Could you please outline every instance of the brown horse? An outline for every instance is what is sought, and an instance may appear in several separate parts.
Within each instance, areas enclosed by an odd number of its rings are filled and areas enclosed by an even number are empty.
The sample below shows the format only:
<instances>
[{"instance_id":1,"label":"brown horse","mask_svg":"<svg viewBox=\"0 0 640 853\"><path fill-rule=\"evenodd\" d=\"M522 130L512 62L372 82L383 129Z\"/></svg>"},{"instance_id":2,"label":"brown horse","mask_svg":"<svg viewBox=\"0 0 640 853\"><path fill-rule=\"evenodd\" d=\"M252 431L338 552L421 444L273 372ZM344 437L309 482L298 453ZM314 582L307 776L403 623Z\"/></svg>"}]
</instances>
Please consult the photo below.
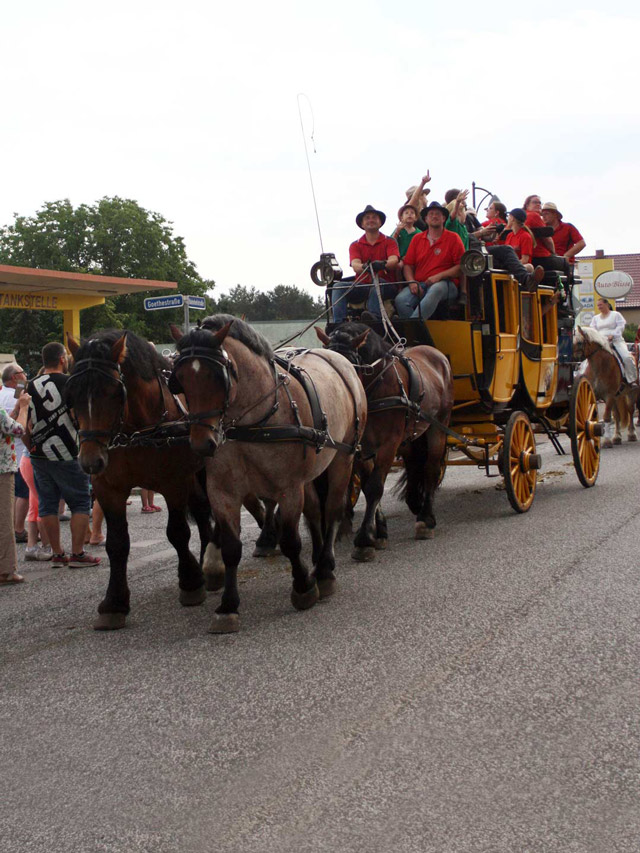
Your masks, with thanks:
<instances>
[{"instance_id":1,"label":"brown horse","mask_svg":"<svg viewBox=\"0 0 640 853\"><path fill-rule=\"evenodd\" d=\"M386 525L379 509L387 476L396 456L403 458L405 468L400 486L402 494L416 519L415 539L431 539L436 525L433 502L446 450L446 433L433 424L434 420L448 427L453 403L453 380L449 363L444 355L431 346L415 346L401 356L373 330L362 323L340 324L329 336L318 327L315 332L328 349L341 353L357 367L368 400L368 420L362 443L361 461L358 466L367 506L362 523L354 541L353 559L364 561L374 560L375 550L386 547Z\"/></svg>"},{"instance_id":2,"label":"brown horse","mask_svg":"<svg viewBox=\"0 0 640 853\"><path fill-rule=\"evenodd\" d=\"M638 388L625 383L621 366L608 340L594 328L578 326L574 335L574 359L581 361L586 359L587 363L585 374L593 386L596 397L605 403L604 419L605 425L605 433L602 443L602 447L609 448L622 442L621 429L628 428L628 441L637 441L633 418L634 409L640 392Z\"/></svg>"},{"instance_id":3,"label":"brown horse","mask_svg":"<svg viewBox=\"0 0 640 853\"><path fill-rule=\"evenodd\" d=\"M85 471L93 476L93 491L104 512L107 527L106 548L110 563L110 577L107 592L98 609L99 616L94 626L98 630L123 628L130 609L130 594L127 581L127 563L130 545L126 515L126 502L133 487L139 486L163 494L168 506L167 537L177 552L180 601L184 606L199 605L205 598L203 575L216 568L208 566L214 555L210 505L206 493L203 460L189 448L187 423L175 423L184 417L178 402L168 390L162 371L169 371L171 366L151 345L131 332L109 329L80 344L69 335L68 342L74 361L66 392L68 402L78 423L80 444L79 461ZM197 523L201 544L199 561L189 550L190 529L186 517L187 506ZM260 506L254 508L260 521Z\"/></svg>"},{"instance_id":4,"label":"brown horse","mask_svg":"<svg viewBox=\"0 0 640 853\"><path fill-rule=\"evenodd\" d=\"M366 422L366 398L354 368L341 356L321 350L304 351L285 361L277 361L268 342L242 321L226 314L207 318L198 329L185 336L174 326L171 330L178 347L171 387L184 392L190 408L190 443L194 451L207 457L207 488L215 519L221 533L221 554L225 569L224 593L209 631L219 634L239 630L237 572L241 557L240 512L243 499L250 494L278 503L281 552L291 561L293 580L291 600L296 609L306 609L335 590L334 545L352 469L353 456ZM312 576L302 560L298 524L303 508L312 536L314 572Z\"/></svg>"}]
</instances>

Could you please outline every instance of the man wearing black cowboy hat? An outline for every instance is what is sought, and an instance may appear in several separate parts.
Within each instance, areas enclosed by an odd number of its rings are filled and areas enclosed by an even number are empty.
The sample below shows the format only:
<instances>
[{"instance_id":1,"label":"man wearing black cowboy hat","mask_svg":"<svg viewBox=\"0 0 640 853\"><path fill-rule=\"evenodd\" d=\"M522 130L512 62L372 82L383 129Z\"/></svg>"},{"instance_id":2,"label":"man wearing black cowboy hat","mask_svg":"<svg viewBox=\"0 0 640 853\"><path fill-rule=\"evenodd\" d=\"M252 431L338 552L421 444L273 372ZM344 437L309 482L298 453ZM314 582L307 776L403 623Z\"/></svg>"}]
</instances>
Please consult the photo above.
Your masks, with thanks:
<instances>
[{"instance_id":1,"label":"man wearing black cowboy hat","mask_svg":"<svg viewBox=\"0 0 640 853\"><path fill-rule=\"evenodd\" d=\"M426 209L423 214L429 229L414 237L404 258L404 274L409 284L396 296L396 308L401 318L415 317L430 318L441 302L454 301L458 298L458 277L460 270L460 261L465 250L461 238L455 233L444 228L449 212L446 207L434 201Z\"/></svg>"},{"instance_id":2,"label":"man wearing black cowboy hat","mask_svg":"<svg viewBox=\"0 0 640 853\"><path fill-rule=\"evenodd\" d=\"M333 323L341 323L347 318L347 302L350 298L354 301L362 301L367 298L367 308L376 318L380 318L380 307L375 289L370 287L372 282L371 275L364 269L368 263L376 262L381 288L382 299L393 299L397 291L395 271L399 261L399 249L396 241L382 234L380 230L386 220L386 214L368 204L356 217L356 223L365 233L360 239L353 242L349 249L350 263L356 275L354 279L343 279L340 284L333 284L332 291ZM351 288L350 296L344 295Z\"/></svg>"}]
</instances>

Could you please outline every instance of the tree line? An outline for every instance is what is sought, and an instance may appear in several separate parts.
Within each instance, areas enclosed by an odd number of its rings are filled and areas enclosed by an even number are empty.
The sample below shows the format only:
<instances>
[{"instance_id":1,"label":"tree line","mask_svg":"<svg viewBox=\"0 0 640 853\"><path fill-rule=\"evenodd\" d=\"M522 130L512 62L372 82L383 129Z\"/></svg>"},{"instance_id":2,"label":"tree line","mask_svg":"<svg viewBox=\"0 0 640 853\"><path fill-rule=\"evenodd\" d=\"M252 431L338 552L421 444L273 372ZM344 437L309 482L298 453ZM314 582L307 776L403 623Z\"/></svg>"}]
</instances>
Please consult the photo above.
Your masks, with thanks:
<instances>
[{"instance_id":1,"label":"tree line","mask_svg":"<svg viewBox=\"0 0 640 853\"><path fill-rule=\"evenodd\" d=\"M104 197L92 205L83 204L74 208L68 199L45 203L33 216L16 215L14 222L0 229L0 264L123 277L177 282L180 293L206 297L206 310L198 314L231 313L251 321L311 319L325 309L323 296L316 298L294 285L279 285L267 293L255 287L237 284L229 293L211 296L216 281L201 277L195 265L188 257L183 237L174 235L172 224L159 214L145 209L135 201L117 197ZM82 333L87 336L101 328L127 328L150 340L160 342L168 340L167 330L169 322L182 323L183 309L146 312L140 295L124 295L107 298L104 305L82 310ZM41 347L49 341L62 339L62 316L60 311L0 310L0 352L14 352L21 365L37 369Z\"/></svg>"}]
</instances>

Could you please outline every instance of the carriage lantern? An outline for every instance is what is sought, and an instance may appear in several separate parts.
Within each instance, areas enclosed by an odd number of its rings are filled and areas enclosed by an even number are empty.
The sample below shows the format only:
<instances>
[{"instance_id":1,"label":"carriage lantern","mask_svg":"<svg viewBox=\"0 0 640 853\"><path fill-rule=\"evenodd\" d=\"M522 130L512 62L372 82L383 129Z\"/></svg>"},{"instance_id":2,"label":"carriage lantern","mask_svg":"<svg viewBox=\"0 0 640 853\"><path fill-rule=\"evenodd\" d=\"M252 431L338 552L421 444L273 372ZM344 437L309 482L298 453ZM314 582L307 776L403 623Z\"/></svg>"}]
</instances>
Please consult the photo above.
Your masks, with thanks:
<instances>
[{"instance_id":1,"label":"carriage lantern","mask_svg":"<svg viewBox=\"0 0 640 853\"><path fill-rule=\"evenodd\" d=\"M320 261L315 263L310 270L310 276L313 283L319 286L326 287L330 286L334 281L342 279L343 272L333 253L322 253L320 257Z\"/></svg>"}]
</instances>

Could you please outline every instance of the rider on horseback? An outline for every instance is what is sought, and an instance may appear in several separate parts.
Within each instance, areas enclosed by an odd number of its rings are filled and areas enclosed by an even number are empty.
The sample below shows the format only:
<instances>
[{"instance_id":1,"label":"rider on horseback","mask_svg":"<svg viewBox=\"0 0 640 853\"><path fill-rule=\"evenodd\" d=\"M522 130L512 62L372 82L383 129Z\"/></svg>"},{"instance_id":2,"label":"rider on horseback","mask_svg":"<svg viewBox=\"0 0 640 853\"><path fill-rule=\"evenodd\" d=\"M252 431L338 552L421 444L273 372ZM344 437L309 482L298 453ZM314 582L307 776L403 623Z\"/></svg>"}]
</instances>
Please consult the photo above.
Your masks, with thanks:
<instances>
[{"instance_id":1,"label":"rider on horseback","mask_svg":"<svg viewBox=\"0 0 640 853\"><path fill-rule=\"evenodd\" d=\"M637 368L623 338L623 333L626 323L622 314L614 310L608 300L601 297L596 304L600 313L594 316L590 325L608 339L620 363L623 375L623 379L631 385L638 385Z\"/></svg>"}]
</instances>

